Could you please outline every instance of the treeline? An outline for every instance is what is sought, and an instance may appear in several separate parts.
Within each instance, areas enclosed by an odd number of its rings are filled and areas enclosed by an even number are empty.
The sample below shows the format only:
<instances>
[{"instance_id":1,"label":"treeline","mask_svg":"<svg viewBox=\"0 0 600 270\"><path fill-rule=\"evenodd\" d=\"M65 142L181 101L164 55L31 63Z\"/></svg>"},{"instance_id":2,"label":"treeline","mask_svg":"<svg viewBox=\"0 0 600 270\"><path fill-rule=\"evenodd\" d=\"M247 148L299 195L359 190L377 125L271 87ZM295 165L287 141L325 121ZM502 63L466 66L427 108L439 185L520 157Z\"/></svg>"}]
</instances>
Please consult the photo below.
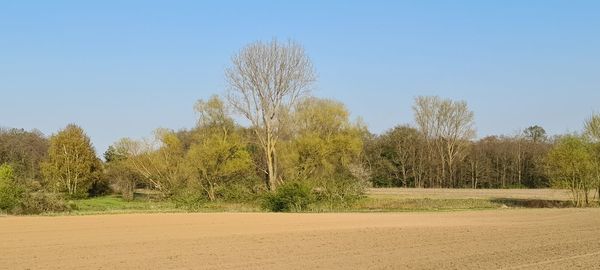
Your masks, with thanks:
<instances>
[{"instance_id":1,"label":"treeline","mask_svg":"<svg viewBox=\"0 0 600 270\"><path fill-rule=\"evenodd\" d=\"M172 131L159 129L152 140L122 139L109 148L105 155L108 173L126 198L132 199L134 187L144 187L156 190L164 197L173 197L187 205L204 201L227 200L235 201L246 200L267 192L273 185L266 174L264 155L256 138L254 129L241 127L233 121L224 102L215 96L206 101L199 101L196 106L199 117L196 127L189 130ZM369 179L357 169L361 167L362 139L365 129L358 124L350 121L348 112L342 104L334 101L314 98L306 98L299 102L286 118L295 124L288 129L280 130L281 137L277 145L276 169L279 175L274 185L280 186L287 182L295 182L310 186L321 201L332 205L343 204L358 197Z\"/></svg>"},{"instance_id":2,"label":"treeline","mask_svg":"<svg viewBox=\"0 0 600 270\"><path fill-rule=\"evenodd\" d=\"M551 186L550 178L545 167L545 159L548 153L552 148L555 138L548 138L544 129L538 126L529 127L519 134L511 136L488 136L478 140L465 140L454 144L446 139L438 138L428 139L419 128L412 127L408 125L402 125L394 128L378 136L372 135L365 143L365 151L369 167L373 173L371 180L374 186L379 187L451 188L546 188ZM455 157L451 164L444 159L449 159L453 153Z\"/></svg>"},{"instance_id":3,"label":"treeline","mask_svg":"<svg viewBox=\"0 0 600 270\"><path fill-rule=\"evenodd\" d=\"M557 187L570 189L573 194L573 203L578 206L590 204L589 194L595 189L600 197L600 115L589 118L581 135L548 136L542 127L533 126L514 136L491 136L476 140L474 115L465 102L428 96L416 97L414 104L414 125L400 125L380 135L374 135L359 121L353 121L347 108L340 102L312 97L307 93L316 76L309 58L301 46L293 42L283 43L273 41L266 43L256 42L243 49L232 58L232 64L225 72L229 87L223 97L216 96L196 102L198 120L194 128L182 130L158 129L152 138L140 140L124 138L110 146L100 160L90 139L80 127L72 124L48 138L37 131L2 129L0 135L0 209L15 213L30 213L65 210L72 206L64 200L117 193L127 200L133 200L138 189L152 191L160 200L173 200L182 207L195 208L207 202L222 201L244 202L260 201L265 208L274 211L300 211L308 208L345 207L360 199L366 187L511 188L534 188ZM250 125L243 126L234 121L234 114L245 118Z\"/></svg>"}]
</instances>

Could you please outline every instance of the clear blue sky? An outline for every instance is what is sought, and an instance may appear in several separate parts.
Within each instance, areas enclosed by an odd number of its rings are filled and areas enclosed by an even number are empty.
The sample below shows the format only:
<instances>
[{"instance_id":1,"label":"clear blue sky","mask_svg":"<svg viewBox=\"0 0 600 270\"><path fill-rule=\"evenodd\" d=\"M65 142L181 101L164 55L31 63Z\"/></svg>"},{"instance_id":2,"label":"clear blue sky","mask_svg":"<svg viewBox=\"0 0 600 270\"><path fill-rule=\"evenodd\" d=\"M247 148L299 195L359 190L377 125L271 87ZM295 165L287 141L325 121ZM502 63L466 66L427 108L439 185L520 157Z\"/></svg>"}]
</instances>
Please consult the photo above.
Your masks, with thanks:
<instances>
[{"instance_id":1,"label":"clear blue sky","mask_svg":"<svg viewBox=\"0 0 600 270\"><path fill-rule=\"evenodd\" d=\"M509 134L533 124L540 124L553 134L580 130L585 117L600 110L600 1L523 1L517 0L477 1L215 1L211 4L198 1L28 1L0 1L0 126L30 129L37 128L49 135L70 123L80 124L91 137L100 155L117 138L148 136L157 126L176 129L194 126L195 116L192 108L195 101L223 91L225 87L224 70L233 54L246 44L258 40L293 39L304 44L320 76L313 95L338 99L346 104L355 116L361 116L373 132L380 132L399 124L412 122L411 104L416 95L433 95L466 100L475 113L478 135Z\"/></svg>"}]
</instances>

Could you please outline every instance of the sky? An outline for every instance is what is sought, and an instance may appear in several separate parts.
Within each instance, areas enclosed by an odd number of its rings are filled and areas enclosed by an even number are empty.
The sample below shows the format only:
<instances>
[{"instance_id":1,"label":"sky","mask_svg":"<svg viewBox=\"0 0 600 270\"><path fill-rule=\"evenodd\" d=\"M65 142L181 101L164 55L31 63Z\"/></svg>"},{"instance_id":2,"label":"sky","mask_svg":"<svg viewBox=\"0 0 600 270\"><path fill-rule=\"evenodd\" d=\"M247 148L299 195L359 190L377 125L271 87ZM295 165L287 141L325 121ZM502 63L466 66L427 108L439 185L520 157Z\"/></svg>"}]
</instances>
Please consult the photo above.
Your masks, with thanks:
<instances>
[{"instance_id":1,"label":"sky","mask_svg":"<svg viewBox=\"0 0 600 270\"><path fill-rule=\"evenodd\" d=\"M361 117L373 133L380 133L396 125L413 122L412 104L416 96L431 95L466 101L474 112L478 137L496 134L513 134L531 125L541 125L551 134L580 131L586 117L600 109L600 1L553 0L443 1L195 1L26 1L0 1L0 126L39 130L49 136L72 122L86 129L99 154L121 137L141 138L148 136L158 127L177 129L194 127L196 119L193 106L197 100L224 93L227 86L223 72L230 64L232 56L250 42L291 39L303 44L317 71L318 79L312 90L314 96L336 99L346 104L354 117Z\"/></svg>"}]
</instances>

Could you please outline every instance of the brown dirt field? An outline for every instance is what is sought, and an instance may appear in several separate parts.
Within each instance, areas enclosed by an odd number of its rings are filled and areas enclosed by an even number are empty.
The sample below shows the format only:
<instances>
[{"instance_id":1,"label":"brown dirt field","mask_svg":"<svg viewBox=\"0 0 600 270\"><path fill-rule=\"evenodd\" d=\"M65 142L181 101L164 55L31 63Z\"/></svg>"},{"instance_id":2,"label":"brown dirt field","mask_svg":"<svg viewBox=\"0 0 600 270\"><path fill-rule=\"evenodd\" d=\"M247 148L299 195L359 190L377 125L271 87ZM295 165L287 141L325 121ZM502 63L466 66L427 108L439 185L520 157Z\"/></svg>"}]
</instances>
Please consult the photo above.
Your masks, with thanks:
<instances>
[{"instance_id":1,"label":"brown dirt field","mask_svg":"<svg viewBox=\"0 0 600 270\"><path fill-rule=\"evenodd\" d=\"M30 217L0 217L0 268L5 269L292 269L562 269L600 269L600 209L525 209L435 213L397 213L285 214L251 213L173 214L137 214L90 216Z\"/></svg>"}]
</instances>

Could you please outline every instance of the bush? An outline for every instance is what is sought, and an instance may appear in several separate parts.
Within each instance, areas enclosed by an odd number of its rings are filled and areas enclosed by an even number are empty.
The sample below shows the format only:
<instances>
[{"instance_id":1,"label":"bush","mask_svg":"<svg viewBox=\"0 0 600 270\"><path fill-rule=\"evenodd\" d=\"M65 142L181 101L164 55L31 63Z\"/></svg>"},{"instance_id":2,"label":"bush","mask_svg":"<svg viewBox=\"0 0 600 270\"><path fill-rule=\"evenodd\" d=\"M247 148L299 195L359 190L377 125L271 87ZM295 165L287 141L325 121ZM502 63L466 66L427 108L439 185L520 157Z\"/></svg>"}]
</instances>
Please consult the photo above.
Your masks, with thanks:
<instances>
[{"instance_id":1,"label":"bush","mask_svg":"<svg viewBox=\"0 0 600 270\"><path fill-rule=\"evenodd\" d=\"M266 209L275 212L299 212L307 209L310 204L315 202L315 198L311 186L305 182L290 182L282 185L273 193L269 193L265 196L262 207Z\"/></svg>"},{"instance_id":2,"label":"bush","mask_svg":"<svg viewBox=\"0 0 600 270\"><path fill-rule=\"evenodd\" d=\"M174 194L171 198L176 208L181 208L185 209L189 211L195 211L199 209L209 201L203 194L192 189L182 189Z\"/></svg>"},{"instance_id":3,"label":"bush","mask_svg":"<svg viewBox=\"0 0 600 270\"><path fill-rule=\"evenodd\" d=\"M222 187L217 190L217 198L227 202L252 202L257 200L262 190L263 185L259 184L252 186L253 183L232 183L234 184L229 184Z\"/></svg>"},{"instance_id":4,"label":"bush","mask_svg":"<svg viewBox=\"0 0 600 270\"><path fill-rule=\"evenodd\" d=\"M105 180L99 180L93 182L88 191L88 197L97 197L107 195L111 193L112 193L112 191L109 182Z\"/></svg>"},{"instance_id":5,"label":"bush","mask_svg":"<svg viewBox=\"0 0 600 270\"><path fill-rule=\"evenodd\" d=\"M72 202L70 204L65 201L61 194L52 194L40 192L35 193L30 193L25 195L19 205L14 208L11 212L13 214L26 214L24 215L33 214L49 213L66 212L72 210L75 208Z\"/></svg>"},{"instance_id":6,"label":"bush","mask_svg":"<svg viewBox=\"0 0 600 270\"><path fill-rule=\"evenodd\" d=\"M362 182L352 178L344 178L342 179L325 179L316 181L315 186L315 193L317 201L326 205L330 209L338 208L339 207L344 208L352 206L355 202L364 197L366 187Z\"/></svg>"}]
</instances>

